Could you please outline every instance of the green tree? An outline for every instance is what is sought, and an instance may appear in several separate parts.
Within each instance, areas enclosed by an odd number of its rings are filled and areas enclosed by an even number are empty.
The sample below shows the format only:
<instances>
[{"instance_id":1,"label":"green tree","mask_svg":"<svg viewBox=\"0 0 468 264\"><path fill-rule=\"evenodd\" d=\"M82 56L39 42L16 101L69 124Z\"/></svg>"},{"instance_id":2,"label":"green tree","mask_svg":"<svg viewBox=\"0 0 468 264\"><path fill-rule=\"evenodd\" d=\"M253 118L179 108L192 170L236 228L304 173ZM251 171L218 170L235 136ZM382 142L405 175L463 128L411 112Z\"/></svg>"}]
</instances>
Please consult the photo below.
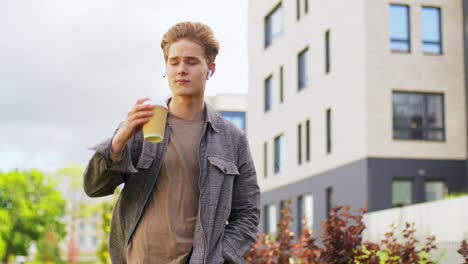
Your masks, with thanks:
<instances>
[{"instance_id":1,"label":"green tree","mask_svg":"<svg viewBox=\"0 0 468 264\"><path fill-rule=\"evenodd\" d=\"M11 256L26 255L30 246L32 241L38 241L41 237L45 237L49 230L53 230L55 238L59 241L65 236L65 230L61 220L65 212L65 202L60 192L56 190L56 184L52 179L47 177L38 170L33 170L22 172L17 170L12 172L0 173L0 259L7 264Z\"/></svg>"},{"instance_id":2,"label":"green tree","mask_svg":"<svg viewBox=\"0 0 468 264\"><path fill-rule=\"evenodd\" d=\"M104 232L105 235L103 240L101 241L98 252L99 259L101 260L101 263L105 263L107 264L112 262L110 260L109 245L108 241L110 232L110 227L112 215L112 211L113 205L109 203L102 203L101 206L101 213L102 223L101 227Z\"/></svg>"}]
</instances>

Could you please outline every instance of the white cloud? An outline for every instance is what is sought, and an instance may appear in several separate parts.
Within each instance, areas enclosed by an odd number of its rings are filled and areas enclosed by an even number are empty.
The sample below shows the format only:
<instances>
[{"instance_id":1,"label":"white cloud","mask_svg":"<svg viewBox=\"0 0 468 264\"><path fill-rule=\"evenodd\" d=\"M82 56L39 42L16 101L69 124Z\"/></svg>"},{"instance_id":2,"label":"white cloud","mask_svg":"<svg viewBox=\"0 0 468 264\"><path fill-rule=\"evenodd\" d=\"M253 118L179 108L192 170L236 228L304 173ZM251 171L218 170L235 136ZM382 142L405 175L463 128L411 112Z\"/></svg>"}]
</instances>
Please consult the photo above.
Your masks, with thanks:
<instances>
[{"instance_id":1,"label":"white cloud","mask_svg":"<svg viewBox=\"0 0 468 264\"><path fill-rule=\"evenodd\" d=\"M69 163L86 163L91 154L86 148L111 135L116 125L120 122L137 99L144 96L166 95L170 93L167 87L167 80L162 78L164 66L159 42L165 31L175 23L188 20L205 22L212 27L221 44L221 52L217 60L217 72L207 85L207 95L218 93L247 93L246 11L247 1L186 0L170 1L119 1L103 0L99 1L83 0L77 1L65 0L17 1L0 2L0 33L2 37L0 44L0 90L1 97L0 112L0 169L16 167L23 168L31 167L48 168Z\"/></svg>"}]
</instances>

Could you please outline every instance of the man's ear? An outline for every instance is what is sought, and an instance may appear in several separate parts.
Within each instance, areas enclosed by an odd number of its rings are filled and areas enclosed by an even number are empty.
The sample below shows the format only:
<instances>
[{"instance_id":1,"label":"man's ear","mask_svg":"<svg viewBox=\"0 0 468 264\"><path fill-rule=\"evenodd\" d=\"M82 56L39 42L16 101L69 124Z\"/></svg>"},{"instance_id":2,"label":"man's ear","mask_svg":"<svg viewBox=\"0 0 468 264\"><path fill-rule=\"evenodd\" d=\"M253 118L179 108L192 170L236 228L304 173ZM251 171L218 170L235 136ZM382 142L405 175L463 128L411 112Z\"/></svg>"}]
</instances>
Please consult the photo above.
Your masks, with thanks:
<instances>
[{"instance_id":1,"label":"man's ear","mask_svg":"<svg viewBox=\"0 0 468 264\"><path fill-rule=\"evenodd\" d=\"M207 79L212 77L215 72L216 68L216 64L213 62L209 64L208 67L208 72Z\"/></svg>"}]
</instances>

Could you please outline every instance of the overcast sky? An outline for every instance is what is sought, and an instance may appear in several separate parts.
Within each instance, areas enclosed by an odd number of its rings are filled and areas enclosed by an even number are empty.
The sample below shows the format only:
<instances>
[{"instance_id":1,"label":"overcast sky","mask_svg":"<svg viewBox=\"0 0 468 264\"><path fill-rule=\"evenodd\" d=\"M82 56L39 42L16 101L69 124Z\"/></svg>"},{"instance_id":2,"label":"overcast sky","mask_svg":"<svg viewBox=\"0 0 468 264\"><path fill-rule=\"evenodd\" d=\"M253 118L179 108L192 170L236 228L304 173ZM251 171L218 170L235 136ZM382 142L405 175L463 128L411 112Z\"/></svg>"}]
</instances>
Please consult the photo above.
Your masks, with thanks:
<instances>
[{"instance_id":1,"label":"overcast sky","mask_svg":"<svg viewBox=\"0 0 468 264\"><path fill-rule=\"evenodd\" d=\"M225 93L247 93L247 1L193 0L173 0L169 1L151 0L144 1L116 0L15 0L0 2L0 170L39 168L45 171L51 171L69 164L86 164L93 153L87 148L111 136L117 124L122 121L137 99L146 96L153 97L170 95L166 79L161 78L165 71L160 40L169 27L180 21L199 21L210 25L219 41L221 46L217 61L217 72L207 84L206 95Z\"/></svg>"}]
</instances>

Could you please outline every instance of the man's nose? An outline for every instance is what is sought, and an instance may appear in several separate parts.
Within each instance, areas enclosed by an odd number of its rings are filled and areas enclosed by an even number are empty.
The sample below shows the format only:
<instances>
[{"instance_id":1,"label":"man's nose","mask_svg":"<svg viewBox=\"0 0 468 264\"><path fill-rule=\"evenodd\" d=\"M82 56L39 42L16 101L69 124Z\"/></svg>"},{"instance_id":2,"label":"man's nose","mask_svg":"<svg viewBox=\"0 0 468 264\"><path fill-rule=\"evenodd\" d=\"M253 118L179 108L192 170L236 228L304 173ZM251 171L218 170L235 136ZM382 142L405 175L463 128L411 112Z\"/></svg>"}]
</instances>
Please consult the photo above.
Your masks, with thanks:
<instances>
[{"instance_id":1,"label":"man's nose","mask_svg":"<svg viewBox=\"0 0 468 264\"><path fill-rule=\"evenodd\" d=\"M185 63L181 63L178 65L177 72L179 74L186 74L187 72L187 68Z\"/></svg>"}]
</instances>

